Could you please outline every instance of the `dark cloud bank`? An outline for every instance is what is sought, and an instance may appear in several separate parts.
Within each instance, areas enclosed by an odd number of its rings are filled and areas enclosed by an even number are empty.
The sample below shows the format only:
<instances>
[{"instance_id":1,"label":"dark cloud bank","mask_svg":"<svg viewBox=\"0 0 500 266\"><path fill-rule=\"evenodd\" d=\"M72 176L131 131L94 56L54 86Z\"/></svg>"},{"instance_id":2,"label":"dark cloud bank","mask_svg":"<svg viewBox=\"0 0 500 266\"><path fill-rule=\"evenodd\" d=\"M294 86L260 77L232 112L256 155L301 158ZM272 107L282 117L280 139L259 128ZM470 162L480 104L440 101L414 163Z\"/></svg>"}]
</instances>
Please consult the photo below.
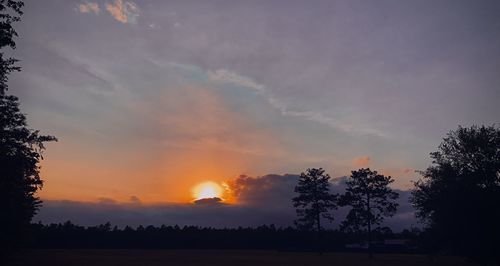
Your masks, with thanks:
<instances>
[{"instance_id":1,"label":"dark cloud bank","mask_svg":"<svg viewBox=\"0 0 500 266\"><path fill-rule=\"evenodd\" d=\"M205 199L193 204L182 204L176 203L152 205L143 204L137 197L132 196L129 203L119 203L109 198L102 198L96 203L69 201L55 201L47 200L34 220L44 223L55 223L70 220L75 223L88 226L109 222L117 226L159 225L163 224L172 225L193 225L219 228L224 227L244 227L271 224L278 226L286 226L293 225L293 220L296 218L291 199L295 194L293 190L297 182L298 175L277 175L272 174L256 178L245 176L241 176L229 182L231 188L238 200L239 204L225 204L217 198ZM413 209L408 201L409 191L395 190L400 194L398 214L388 220L383 224L397 231L417 225ZM335 179L332 185L332 191L338 193L343 192L345 187L345 177ZM345 216L347 209L339 209L335 214L335 221L329 226L336 227Z\"/></svg>"}]
</instances>

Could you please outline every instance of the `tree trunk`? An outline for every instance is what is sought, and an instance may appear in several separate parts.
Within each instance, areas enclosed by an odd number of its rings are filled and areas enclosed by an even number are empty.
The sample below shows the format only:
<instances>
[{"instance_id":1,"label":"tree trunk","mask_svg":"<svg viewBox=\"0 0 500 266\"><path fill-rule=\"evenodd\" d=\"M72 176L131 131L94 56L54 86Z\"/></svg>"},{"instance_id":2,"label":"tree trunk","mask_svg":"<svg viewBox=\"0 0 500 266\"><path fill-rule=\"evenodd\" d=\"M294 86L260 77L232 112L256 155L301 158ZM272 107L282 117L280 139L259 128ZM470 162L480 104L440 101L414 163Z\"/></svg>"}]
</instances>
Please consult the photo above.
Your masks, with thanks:
<instances>
[{"instance_id":1,"label":"tree trunk","mask_svg":"<svg viewBox=\"0 0 500 266\"><path fill-rule=\"evenodd\" d=\"M373 258L372 245L371 226L371 219L370 200L370 196L368 192L367 197L367 206L368 224L367 228L368 230L368 248L369 258L371 259Z\"/></svg>"},{"instance_id":2,"label":"tree trunk","mask_svg":"<svg viewBox=\"0 0 500 266\"><path fill-rule=\"evenodd\" d=\"M368 248L369 258L372 259L373 257L372 247L371 230L371 222L369 219L368 224Z\"/></svg>"},{"instance_id":3,"label":"tree trunk","mask_svg":"<svg viewBox=\"0 0 500 266\"><path fill-rule=\"evenodd\" d=\"M323 254L322 245L321 230L320 219L320 215L319 211L318 211L316 219L317 219L317 231L318 251L319 255L321 255Z\"/></svg>"},{"instance_id":4,"label":"tree trunk","mask_svg":"<svg viewBox=\"0 0 500 266\"><path fill-rule=\"evenodd\" d=\"M317 247L319 255L322 255L322 251L321 234L320 215L321 215L319 205L319 201L317 197L318 191L317 182L314 187L314 206L316 209L316 214L317 234Z\"/></svg>"}]
</instances>

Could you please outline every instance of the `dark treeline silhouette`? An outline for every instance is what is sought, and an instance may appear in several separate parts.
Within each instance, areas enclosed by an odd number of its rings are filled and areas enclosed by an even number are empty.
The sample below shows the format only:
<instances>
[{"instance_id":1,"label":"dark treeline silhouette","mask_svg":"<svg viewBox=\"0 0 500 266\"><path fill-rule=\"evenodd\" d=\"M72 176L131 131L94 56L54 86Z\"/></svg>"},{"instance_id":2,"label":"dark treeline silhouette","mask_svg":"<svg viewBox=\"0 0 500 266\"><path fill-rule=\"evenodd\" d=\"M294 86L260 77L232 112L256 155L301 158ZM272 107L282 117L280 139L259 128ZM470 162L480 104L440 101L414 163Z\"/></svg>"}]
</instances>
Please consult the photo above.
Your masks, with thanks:
<instances>
[{"instance_id":1,"label":"dark treeline silhouette","mask_svg":"<svg viewBox=\"0 0 500 266\"><path fill-rule=\"evenodd\" d=\"M265 225L253 228L232 228L220 229L191 226L140 226L136 228L128 227L122 228L114 227L110 223L89 227L79 226L67 221L66 223L45 225L40 223L32 225L32 248L122 248L155 249L159 248L176 249L254 249L300 251L316 251L317 238L315 234L292 227L278 228L273 225ZM417 252L419 230L405 230L399 233L393 233L388 227L373 231L374 249L381 252L406 252L410 253ZM321 244L324 251L366 251L359 243L365 239L363 235L342 232L338 230L332 230L324 229L322 233ZM399 241L405 244L393 244Z\"/></svg>"}]
</instances>

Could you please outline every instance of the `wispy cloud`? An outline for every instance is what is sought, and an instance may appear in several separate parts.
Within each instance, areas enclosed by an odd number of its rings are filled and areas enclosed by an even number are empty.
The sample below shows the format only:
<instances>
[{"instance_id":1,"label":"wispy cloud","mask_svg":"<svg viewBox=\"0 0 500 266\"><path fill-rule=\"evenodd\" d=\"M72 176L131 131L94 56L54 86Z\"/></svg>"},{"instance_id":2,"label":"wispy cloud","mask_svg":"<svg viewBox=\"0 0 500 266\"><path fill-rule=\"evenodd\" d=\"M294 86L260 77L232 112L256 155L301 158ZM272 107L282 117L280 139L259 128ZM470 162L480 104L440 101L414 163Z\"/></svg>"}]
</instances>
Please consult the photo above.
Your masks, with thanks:
<instances>
[{"instance_id":1,"label":"wispy cloud","mask_svg":"<svg viewBox=\"0 0 500 266\"><path fill-rule=\"evenodd\" d=\"M214 71L208 70L207 74L210 81L218 83L225 83L248 88L252 89L263 95L271 106L280 111L282 115L302 118L320 123L328 126L329 127L351 133L366 134L382 137L386 136L384 133L376 129L357 126L343 122L322 112L314 110L297 110L293 108L288 104L269 93L264 85L260 84L253 79L225 69L219 69Z\"/></svg>"},{"instance_id":2,"label":"wispy cloud","mask_svg":"<svg viewBox=\"0 0 500 266\"><path fill-rule=\"evenodd\" d=\"M207 72L209 80L218 83L227 83L239 86L250 88L262 93L264 92L264 86L256 82L252 79L238 74L234 72L224 69L220 69L213 71L209 71Z\"/></svg>"},{"instance_id":3,"label":"wispy cloud","mask_svg":"<svg viewBox=\"0 0 500 266\"><path fill-rule=\"evenodd\" d=\"M90 13L99 14L100 12L100 8L98 4L99 3L91 2L85 2L87 3L78 4L77 6L77 10L81 13Z\"/></svg>"},{"instance_id":4,"label":"wispy cloud","mask_svg":"<svg viewBox=\"0 0 500 266\"><path fill-rule=\"evenodd\" d=\"M345 132L358 134L365 135L371 135L385 138L387 135L383 132L373 128L363 127L351 124L352 123L346 123L324 113L319 111L308 110L302 111L294 110L290 108L285 104L277 99L273 98L269 98L270 103L275 107L280 110L283 115L298 117L301 117L308 120L317 122L325 125L335 129L341 130Z\"/></svg>"},{"instance_id":5,"label":"wispy cloud","mask_svg":"<svg viewBox=\"0 0 500 266\"><path fill-rule=\"evenodd\" d=\"M135 3L131 1L116 0L112 3L106 3L105 6L107 11L118 21L126 24L128 23L133 24L137 24L137 18L139 15L139 8Z\"/></svg>"}]
</instances>

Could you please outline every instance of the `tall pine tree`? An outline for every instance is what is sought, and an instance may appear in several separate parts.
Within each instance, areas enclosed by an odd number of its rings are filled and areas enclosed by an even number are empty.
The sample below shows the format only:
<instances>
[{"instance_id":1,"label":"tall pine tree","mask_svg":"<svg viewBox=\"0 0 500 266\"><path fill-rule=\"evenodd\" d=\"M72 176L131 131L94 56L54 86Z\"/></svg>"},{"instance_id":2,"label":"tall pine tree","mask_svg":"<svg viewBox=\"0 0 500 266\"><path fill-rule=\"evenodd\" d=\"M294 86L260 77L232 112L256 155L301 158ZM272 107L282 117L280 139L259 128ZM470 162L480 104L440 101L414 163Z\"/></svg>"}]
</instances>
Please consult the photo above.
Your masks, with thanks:
<instances>
[{"instance_id":1,"label":"tall pine tree","mask_svg":"<svg viewBox=\"0 0 500 266\"><path fill-rule=\"evenodd\" d=\"M293 203L297 213L298 218L295 222L299 228L309 230L315 230L318 237L318 250L321 254L321 235L322 231L321 220L333 221L334 218L330 211L337 208L337 195L330 192L330 181L331 177L321 168L310 168L305 173L301 173L298 184L295 188L295 192L299 194L298 196L293 198Z\"/></svg>"},{"instance_id":2,"label":"tall pine tree","mask_svg":"<svg viewBox=\"0 0 500 266\"><path fill-rule=\"evenodd\" d=\"M394 181L390 176L379 175L377 171L371 171L369 168L353 171L350 177L346 182L346 192L340 197L340 204L343 206L351 206L345 221L341 225L341 229L356 232L366 232L368 243L368 248L370 259L373 255L371 246L372 238L372 232L375 226L379 225L383 221L385 217L393 216L397 210L398 204L395 200L400 196L388 186Z\"/></svg>"}]
</instances>

